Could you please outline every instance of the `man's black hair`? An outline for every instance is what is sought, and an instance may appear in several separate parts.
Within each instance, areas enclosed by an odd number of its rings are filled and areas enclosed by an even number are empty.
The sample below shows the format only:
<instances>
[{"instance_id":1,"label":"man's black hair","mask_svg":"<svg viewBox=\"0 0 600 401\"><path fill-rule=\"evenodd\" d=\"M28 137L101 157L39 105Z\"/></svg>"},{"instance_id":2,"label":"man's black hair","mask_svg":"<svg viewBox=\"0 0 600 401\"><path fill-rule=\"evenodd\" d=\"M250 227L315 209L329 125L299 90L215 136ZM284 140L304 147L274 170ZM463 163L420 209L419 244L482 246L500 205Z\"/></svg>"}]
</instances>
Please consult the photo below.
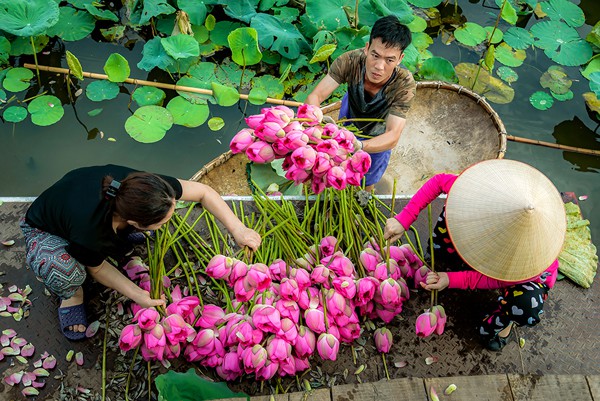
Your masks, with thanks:
<instances>
[{"instance_id":1,"label":"man's black hair","mask_svg":"<svg viewBox=\"0 0 600 401\"><path fill-rule=\"evenodd\" d=\"M374 39L379 38L386 47L397 47L403 52L413 39L409 28L402 24L396 16L390 15L381 18L376 21L372 28L369 40L370 45Z\"/></svg>"}]
</instances>

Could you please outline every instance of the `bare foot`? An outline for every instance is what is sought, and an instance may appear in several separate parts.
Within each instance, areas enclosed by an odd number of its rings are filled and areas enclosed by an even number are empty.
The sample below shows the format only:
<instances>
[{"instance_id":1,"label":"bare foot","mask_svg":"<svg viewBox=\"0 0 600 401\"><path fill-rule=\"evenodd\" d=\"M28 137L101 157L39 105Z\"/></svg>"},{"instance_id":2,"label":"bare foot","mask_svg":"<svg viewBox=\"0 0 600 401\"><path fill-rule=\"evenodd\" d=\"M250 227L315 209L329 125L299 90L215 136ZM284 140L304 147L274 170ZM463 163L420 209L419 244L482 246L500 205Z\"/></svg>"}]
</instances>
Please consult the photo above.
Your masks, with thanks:
<instances>
[{"instance_id":1,"label":"bare foot","mask_svg":"<svg viewBox=\"0 0 600 401\"><path fill-rule=\"evenodd\" d=\"M60 307L67 307L82 304L84 300L83 291L80 286L75 293L73 297L61 301ZM75 332L85 332L87 328L83 325L76 325L74 326L69 326L68 329Z\"/></svg>"}]
</instances>

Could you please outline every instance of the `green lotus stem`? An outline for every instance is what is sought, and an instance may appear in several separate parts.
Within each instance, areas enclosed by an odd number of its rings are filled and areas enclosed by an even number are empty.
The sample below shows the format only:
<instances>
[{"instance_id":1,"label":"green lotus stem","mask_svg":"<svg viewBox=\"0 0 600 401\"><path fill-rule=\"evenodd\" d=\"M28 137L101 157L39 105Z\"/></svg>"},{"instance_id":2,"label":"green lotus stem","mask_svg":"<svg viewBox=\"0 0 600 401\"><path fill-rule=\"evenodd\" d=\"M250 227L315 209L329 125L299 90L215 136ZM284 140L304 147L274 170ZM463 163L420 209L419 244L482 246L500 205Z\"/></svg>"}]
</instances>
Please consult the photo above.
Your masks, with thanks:
<instances>
[{"instance_id":1,"label":"green lotus stem","mask_svg":"<svg viewBox=\"0 0 600 401\"><path fill-rule=\"evenodd\" d=\"M48 91L47 90L35 95L31 97L25 99L21 101L21 103L25 103L29 101L42 96L46 94L47 94ZM8 100L7 103L9 102Z\"/></svg>"},{"instance_id":2,"label":"green lotus stem","mask_svg":"<svg viewBox=\"0 0 600 401\"><path fill-rule=\"evenodd\" d=\"M385 354L382 352L381 354L383 362L385 374L388 381L390 380L389 374L386 361Z\"/></svg>"},{"instance_id":3,"label":"green lotus stem","mask_svg":"<svg viewBox=\"0 0 600 401\"><path fill-rule=\"evenodd\" d=\"M148 381L148 387L147 385L148 391L148 401L151 401L151 393L152 395L151 388L152 383L151 376L151 361L148 361L147 364L148 373L147 377Z\"/></svg>"},{"instance_id":4,"label":"green lotus stem","mask_svg":"<svg viewBox=\"0 0 600 401\"><path fill-rule=\"evenodd\" d=\"M435 272L434 261L434 253L433 232L433 226L431 204L428 204L427 208L428 210L428 218L429 240L430 249L431 261L431 265L430 267L431 271Z\"/></svg>"},{"instance_id":5,"label":"green lotus stem","mask_svg":"<svg viewBox=\"0 0 600 401\"><path fill-rule=\"evenodd\" d=\"M421 243L420 238L418 234L418 232L415 227L411 225L410 228L413 232L415 236L415 239L417 243L419 251L419 254L423 260L424 256L424 252Z\"/></svg>"},{"instance_id":6,"label":"green lotus stem","mask_svg":"<svg viewBox=\"0 0 600 401\"><path fill-rule=\"evenodd\" d=\"M129 388L130 384L130 380L132 376L133 367L135 362L141 345L138 345L135 349L133 357L130 364L127 376L125 391L125 401L129 401L128 396Z\"/></svg>"},{"instance_id":7,"label":"green lotus stem","mask_svg":"<svg viewBox=\"0 0 600 401\"><path fill-rule=\"evenodd\" d=\"M202 300L201 293L200 289L198 285L198 281L194 276L193 285L192 287L192 280L186 266L191 266L193 265L190 261L183 247L180 243L176 243L177 247L180 248L179 250L183 255L187 263L182 263L182 269L186 277L188 284L189 288L195 287L197 296L200 300L200 304L202 305ZM174 253L178 253L174 247L173 249ZM179 256L177 260L182 260Z\"/></svg>"},{"instance_id":8,"label":"green lotus stem","mask_svg":"<svg viewBox=\"0 0 600 401\"><path fill-rule=\"evenodd\" d=\"M327 315L327 309L325 297L323 293L326 290L322 289L321 288L321 292L320 296L322 297L322 303L324 314L324 321L327 332L329 328L329 325Z\"/></svg>"},{"instance_id":9,"label":"green lotus stem","mask_svg":"<svg viewBox=\"0 0 600 401\"><path fill-rule=\"evenodd\" d=\"M355 3L355 7L354 12L355 10L354 17L354 28L357 29L358 29L359 20L358 9L359 4L359 0L356 0Z\"/></svg>"},{"instance_id":10,"label":"green lotus stem","mask_svg":"<svg viewBox=\"0 0 600 401\"><path fill-rule=\"evenodd\" d=\"M33 36L30 36L30 41L32 48L33 55L34 57L34 61L36 66L36 70L38 81L38 86L42 87L41 82L41 80L38 65L37 52L36 52Z\"/></svg>"},{"instance_id":11,"label":"green lotus stem","mask_svg":"<svg viewBox=\"0 0 600 401\"><path fill-rule=\"evenodd\" d=\"M353 360L353 364L356 365L357 363L357 358L356 351L352 343L351 348L352 356Z\"/></svg>"}]
</instances>

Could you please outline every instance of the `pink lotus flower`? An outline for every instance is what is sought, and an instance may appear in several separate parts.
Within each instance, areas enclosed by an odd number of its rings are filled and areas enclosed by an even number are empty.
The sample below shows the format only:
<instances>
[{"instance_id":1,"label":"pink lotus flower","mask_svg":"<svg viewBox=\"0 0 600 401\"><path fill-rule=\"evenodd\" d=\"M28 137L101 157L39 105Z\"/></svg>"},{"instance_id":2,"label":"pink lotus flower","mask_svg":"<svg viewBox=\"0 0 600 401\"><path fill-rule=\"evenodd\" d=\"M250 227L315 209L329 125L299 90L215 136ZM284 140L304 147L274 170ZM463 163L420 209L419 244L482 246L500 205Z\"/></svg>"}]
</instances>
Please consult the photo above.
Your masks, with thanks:
<instances>
[{"instance_id":1,"label":"pink lotus flower","mask_svg":"<svg viewBox=\"0 0 600 401\"><path fill-rule=\"evenodd\" d=\"M342 148L347 152L354 152L354 142L356 138L354 134L348 130L344 128L340 128L335 134L333 138L339 143L341 148Z\"/></svg>"},{"instance_id":2,"label":"pink lotus flower","mask_svg":"<svg viewBox=\"0 0 600 401\"><path fill-rule=\"evenodd\" d=\"M285 144L285 138L278 138L277 140L270 144L273 150L273 151L276 156L276 158L281 158L286 156L291 152Z\"/></svg>"},{"instance_id":3,"label":"pink lotus flower","mask_svg":"<svg viewBox=\"0 0 600 401\"><path fill-rule=\"evenodd\" d=\"M339 145L339 143L332 139L325 139L320 142L320 143L316 145L316 150L320 153L324 154L332 158L338 155Z\"/></svg>"},{"instance_id":4,"label":"pink lotus flower","mask_svg":"<svg viewBox=\"0 0 600 401\"><path fill-rule=\"evenodd\" d=\"M326 291L325 298L327 309L327 313L331 316L335 316L342 315L346 307L346 298L339 293L334 289L330 289Z\"/></svg>"},{"instance_id":5,"label":"pink lotus flower","mask_svg":"<svg viewBox=\"0 0 600 401\"><path fill-rule=\"evenodd\" d=\"M249 159L254 162L262 164L271 162L275 159L275 155L272 147L267 143L263 141L254 141L246 150L246 154Z\"/></svg>"},{"instance_id":6,"label":"pink lotus flower","mask_svg":"<svg viewBox=\"0 0 600 401\"><path fill-rule=\"evenodd\" d=\"M374 339L378 352L385 353L389 352L393 343L393 338L392 334L390 330L384 327L385 328L378 328L374 333Z\"/></svg>"},{"instance_id":7,"label":"pink lotus flower","mask_svg":"<svg viewBox=\"0 0 600 401\"><path fill-rule=\"evenodd\" d=\"M400 287L400 289L402 301L407 300L410 298L410 293L408 285L405 280L401 277L395 280L397 281L397 282Z\"/></svg>"},{"instance_id":8,"label":"pink lotus flower","mask_svg":"<svg viewBox=\"0 0 600 401\"><path fill-rule=\"evenodd\" d=\"M248 128L244 128L237 133L232 139L230 143L230 147L231 151L235 154L244 152L256 139L253 133L253 130Z\"/></svg>"},{"instance_id":9,"label":"pink lotus flower","mask_svg":"<svg viewBox=\"0 0 600 401\"><path fill-rule=\"evenodd\" d=\"M256 115L252 115L248 117L245 118L245 121L248 126L252 129L254 129L258 127L264 119L264 115L262 114L258 114Z\"/></svg>"},{"instance_id":10,"label":"pink lotus flower","mask_svg":"<svg viewBox=\"0 0 600 401\"><path fill-rule=\"evenodd\" d=\"M240 279L245 277L246 276L249 269L247 265L247 264L242 261L235 259L233 259L233 263L232 268L230 275L228 279L230 285L232 285Z\"/></svg>"},{"instance_id":11,"label":"pink lotus flower","mask_svg":"<svg viewBox=\"0 0 600 401\"><path fill-rule=\"evenodd\" d=\"M166 344L166 338L163 325L157 324L148 332L144 333L144 341L147 347L151 349L158 347L164 347Z\"/></svg>"},{"instance_id":12,"label":"pink lotus flower","mask_svg":"<svg viewBox=\"0 0 600 401\"><path fill-rule=\"evenodd\" d=\"M300 291L302 291L307 288L311 285L310 273L302 268L298 269L296 268L292 268L294 269L291 269L289 277L295 279L298 284Z\"/></svg>"},{"instance_id":13,"label":"pink lotus flower","mask_svg":"<svg viewBox=\"0 0 600 401\"><path fill-rule=\"evenodd\" d=\"M298 303L292 300L280 299L275 302L275 308L279 311L281 319L286 318L290 319L296 324L299 320L300 310Z\"/></svg>"},{"instance_id":14,"label":"pink lotus flower","mask_svg":"<svg viewBox=\"0 0 600 401\"><path fill-rule=\"evenodd\" d=\"M289 131L284 138L283 142L286 147L292 152L298 148L307 146L309 140L308 135L304 134L304 132L300 131Z\"/></svg>"},{"instance_id":15,"label":"pink lotus flower","mask_svg":"<svg viewBox=\"0 0 600 401\"><path fill-rule=\"evenodd\" d=\"M149 292L151 291L151 282L149 274L141 274L139 277L138 286L142 289Z\"/></svg>"},{"instance_id":16,"label":"pink lotus flower","mask_svg":"<svg viewBox=\"0 0 600 401\"><path fill-rule=\"evenodd\" d=\"M140 328L146 331L151 330L159 322L160 316L156 309L152 308L144 308L139 310L137 314L134 316L133 321L137 321Z\"/></svg>"},{"instance_id":17,"label":"pink lotus flower","mask_svg":"<svg viewBox=\"0 0 600 401\"><path fill-rule=\"evenodd\" d=\"M316 126L311 126L307 128L303 131L305 134L309 136L310 140L318 143L321 141L323 130L321 126L315 125Z\"/></svg>"},{"instance_id":18,"label":"pink lotus flower","mask_svg":"<svg viewBox=\"0 0 600 401\"><path fill-rule=\"evenodd\" d=\"M337 124L333 123L328 123L323 126L323 135L324 135L331 138L335 138L335 137L340 129L340 128Z\"/></svg>"},{"instance_id":19,"label":"pink lotus flower","mask_svg":"<svg viewBox=\"0 0 600 401\"><path fill-rule=\"evenodd\" d=\"M225 311L221 307L211 304L207 304L203 307L201 316L196 323L196 327L209 328L215 328L218 324L224 320L225 315Z\"/></svg>"},{"instance_id":20,"label":"pink lotus flower","mask_svg":"<svg viewBox=\"0 0 600 401\"><path fill-rule=\"evenodd\" d=\"M313 354L316 346L316 338L314 333L308 328L304 326L300 326L298 330L298 334L296 340L294 344L294 350L297 356L301 358L306 358Z\"/></svg>"},{"instance_id":21,"label":"pink lotus flower","mask_svg":"<svg viewBox=\"0 0 600 401\"><path fill-rule=\"evenodd\" d=\"M257 344L251 347L246 348L241 352L240 356L245 372L249 374L254 372L260 369L265 366L268 356L267 351L261 344Z\"/></svg>"},{"instance_id":22,"label":"pink lotus flower","mask_svg":"<svg viewBox=\"0 0 600 401\"><path fill-rule=\"evenodd\" d=\"M166 338L170 344L176 344L176 343L192 341L196 334L195 330L191 326L190 324L186 323L181 315L176 314L172 314L163 319L162 324Z\"/></svg>"},{"instance_id":23,"label":"pink lotus flower","mask_svg":"<svg viewBox=\"0 0 600 401\"><path fill-rule=\"evenodd\" d=\"M278 372L279 376L283 377L289 375L294 375L296 372L296 365L294 359L294 358L291 354L289 357L281 361L278 361L279 365Z\"/></svg>"},{"instance_id":24,"label":"pink lotus flower","mask_svg":"<svg viewBox=\"0 0 600 401\"><path fill-rule=\"evenodd\" d=\"M177 314L182 316L188 323L192 323L195 319L194 313L194 309L199 305L200 301L197 296L189 296L180 299L172 303L167 306L166 310L169 315L173 314Z\"/></svg>"},{"instance_id":25,"label":"pink lotus flower","mask_svg":"<svg viewBox=\"0 0 600 401\"><path fill-rule=\"evenodd\" d=\"M255 327L263 331L277 334L281 329L281 324L279 311L275 307L268 305L255 305L252 309L251 313L252 321Z\"/></svg>"},{"instance_id":26,"label":"pink lotus flower","mask_svg":"<svg viewBox=\"0 0 600 401\"><path fill-rule=\"evenodd\" d=\"M262 124L269 123L274 123L278 125L282 128L286 126L290 122L291 118L284 112L273 108L268 110L263 113L264 117Z\"/></svg>"},{"instance_id":27,"label":"pink lotus flower","mask_svg":"<svg viewBox=\"0 0 600 401\"><path fill-rule=\"evenodd\" d=\"M301 122L297 121L291 121L289 124L284 127L284 131L287 133L294 131L299 131L303 132L304 131L304 127Z\"/></svg>"},{"instance_id":28,"label":"pink lotus flower","mask_svg":"<svg viewBox=\"0 0 600 401\"><path fill-rule=\"evenodd\" d=\"M355 273L355 269L353 263L348 257L344 256L342 252L338 251L333 254L333 255L325 257L321 259L321 263L328 267L335 275L339 276L343 276L354 277Z\"/></svg>"},{"instance_id":29,"label":"pink lotus flower","mask_svg":"<svg viewBox=\"0 0 600 401\"><path fill-rule=\"evenodd\" d=\"M378 264L382 262L383 260L380 253L375 250L371 248L367 248L360 252L359 259L362 265L366 270L368 272L373 272Z\"/></svg>"},{"instance_id":30,"label":"pink lotus flower","mask_svg":"<svg viewBox=\"0 0 600 401\"><path fill-rule=\"evenodd\" d=\"M291 155L292 161L297 168L306 170L312 168L315 162L316 157L317 153L313 148L309 146L301 147L294 150Z\"/></svg>"},{"instance_id":31,"label":"pink lotus flower","mask_svg":"<svg viewBox=\"0 0 600 401\"><path fill-rule=\"evenodd\" d=\"M167 344L164 348L164 352L163 355L165 359L173 359L178 358L181 352L181 345L180 343L170 344L168 341Z\"/></svg>"},{"instance_id":32,"label":"pink lotus flower","mask_svg":"<svg viewBox=\"0 0 600 401\"><path fill-rule=\"evenodd\" d=\"M316 308L320 303L320 291L313 287L309 287L300 293L300 296L298 302L299 307L305 310L311 308Z\"/></svg>"},{"instance_id":33,"label":"pink lotus flower","mask_svg":"<svg viewBox=\"0 0 600 401\"><path fill-rule=\"evenodd\" d=\"M277 372L280 364L274 361L267 360L264 366L260 368L255 370L255 378L258 380L269 380L274 377Z\"/></svg>"},{"instance_id":34,"label":"pink lotus flower","mask_svg":"<svg viewBox=\"0 0 600 401\"><path fill-rule=\"evenodd\" d=\"M287 300L298 301L300 292L297 281L293 279L285 278L281 280L279 291L282 298Z\"/></svg>"},{"instance_id":35,"label":"pink lotus flower","mask_svg":"<svg viewBox=\"0 0 600 401\"><path fill-rule=\"evenodd\" d=\"M286 171L285 176L288 180L293 181L295 185L299 185L306 182L310 180L311 176L309 172L294 165Z\"/></svg>"},{"instance_id":36,"label":"pink lotus flower","mask_svg":"<svg viewBox=\"0 0 600 401\"><path fill-rule=\"evenodd\" d=\"M268 143L274 142L279 138L283 138L286 134L282 127L279 123L275 122L266 122L264 121L255 129L254 134L257 138Z\"/></svg>"},{"instance_id":37,"label":"pink lotus flower","mask_svg":"<svg viewBox=\"0 0 600 401\"><path fill-rule=\"evenodd\" d=\"M423 266L423 263L415 253L412 249L409 244L405 244L400 246L408 263L410 264L411 268L411 269L416 270L422 266Z\"/></svg>"},{"instance_id":38,"label":"pink lotus flower","mask_svg":"<svg viewBox=\"0 0 600 401\"><path fill-rule=\"evenodd\" d=\"M338 339L334 335L327 333L323 333L319 335L316 347L319 354L323 360L329 360L336 361L340 343Z\"/></svg>"},{"instance_id":39,"label":"pink lotus flower","mask_svg":"<svg viewBox=\"0 0 600 401\"><path fill-rule=\"evenodd\" d=\"M286 277L287 270L287 266L285 262L281 259L275 259L269 266L269 270L270 274L273 279L280 280L284 277Z\"/></svg>"},{"instance_id":40,"label":"pink lotus flower","mask_svg":"<svg viewBox=\"0 0 600 401\"><path fill-rule=\"evenodd\" d=\"M236 281L233 287L236 300L240 302L247 302L253 297L256 292L256 288L252 286L246 276Z\"/></svg>"},{"instance_id":41,"label":"pink lotus flower","mask_svg":"<svg viewBox=\"0 0 600 401\"><path fill-rule=\"evenodd\" d=\"M365 305L370 301L371 301L379 285L379 281L372 277L365 277L358 280L356 284L357 288L357 295L354 301L357 306Z\"/></svg>"},{"instance_id":42,"label":"pink lotus flower","mask_svg":"<svg viewBox=\"0 0 600 401\"><path fill-rule=\"evenodd\" d=\"M331 272L328 268L321 264L318 264L311 272L310 276L313 282L320 284L329 289L330 278L333 276Z\"/></svg>"},{"instance_id":43,"label":"pink lotus flower","mask_svg":"<svg viewBox=\"0 0 600 401\"><path fill-rule=\"evenodd\" d=\"M223 358L223 363L216 367L216 371L219 376L223 379L227 381L232 381L242 376L243 372L242 367L240 361L240 357L235 349L225 354Z\"/></svg>"},{"instance_id":44,"label":"pink lotus flower","mask_svg":"<svg viewBox=\"0 0 600 401\"><path fill-rule=\"evenodd\" d=\"M318 333L324 333L326 330L324 313L322 309L312 308L305 310L304 315L304 319L306 324L313 332Z\"/></svg>"},{"instance_id":45,"label":"pink lotus flower","mask_svg":"<svg viewBox=\"0 0 600 401\"><path fill-rule=\"evenodd\" d=\"M304 104L298 107L297 118L306 118L311 120L307 122L307 125L314 125L318 124L322 121L323 117L323 113L321 109L317 106L308 104Z\"/></svg>"},{"instance_id":46,"label":"pink lotus flower","mask_svg":"<svg viewBox=\"0 0 600 401\"><path fill-rule=\"evenodd\" d=\"M370 155L366 152L361 150L353 154L350 160L350 167L356 172L364 176L369 170L371 166L371 159Z\"/></svg>"},{"instance_id":47,"label":"pink lotus flower","mask_svg":"<svg viewBox=\"0 0 600 401\"><path fill-rule=\"evenodd\" d=\"M121 332L119 340L119 345L120 349L124 351L128 351L137 347L141 343L142 339L142 332L139 326L134 324L131 324L124 327Z\"/></svg>"},{"instance_id":48,"label":"pink lotus flower","mask_svg":"<svg viewBox=\"0 0 600 401\"><path fill-rule=\"evenodd\" d=\"M393 278L388 278L380 283L379 289L381 296L383 305L390 305L397 306L402 303L401 294L401 290L399 284Z\"/></svg>"},{"instance_id":49,"label":"pink lotus flower","mask_svg":"<svg viewBox=\"0 0 600 401\"><path fill-rule=\"evenodd\" d=\"M439 335L443 334L445 327L445 325L447 320L447 316L444 307L441 305L436 305L432 307L431 312L434 313L437 319L435 332Z\"/></svg>"},{"instance_id":50,"label":"pink lotus flower","mask_svg":"<svg viewBox=\"0 0 600 401\"><path fill-rule=\"evenodd\" d=\"M206 267L206 274L216 279L227 279L231 272L234 262L232 258L227 257L223 255L215 255L209 262Z\"/></svg>"},{"instance_id":51,"label":"pink lotus flower","mask_svg":"<svg viewBox=\"0 0 600 401\"><path fill-rule=\"evenodd\" d=\"M188 346L184 354L189 363L190 362L198 361L205 357L212 355L219 355L222 357L224 354L224 348L215 331L211 329L203 329L198 332L196 336ZM193 348L193 352L188 352L188 348Z\"/></svg>"},{"instance_id":52,"label":"pink lotus flower","mask_svg":"<svg viewBox=\"0 0 600 401\"><path fill-rule=\"evenodd\" d=\"M291 356L292 345L284 339L272 336L267 340L266 351L267 349L268 358L272 361L282 361Z\"/></svg>"},{"instance_id":53,"label":"pink lotus flower","mask_svg":"<svg viewBox=\"0 0 600 401\"><path fill-rule=\"evenodd\" d=\"M311 185L311 191L315 194L319 194L324 191L327 187L328 181L327 183L327 178L326 174L321 177L313 176L313 177Z\"/></svg>"},{"instance_id":54,"label":"pink lotus flower","mask_svg":"<svg viewBox=\"0 0 600 401\"><path fill-rule=\"evenodd\" d=\"M414 273L414 288L420 288L420 283L422 283L426 284L427 279L427 275L432 271L426 266L421 266L421 267L417 269Z\"/></svg>"},{"instance_id":55,"label":"pink lotus flower","mask_svg":"<svg viewBox=\"0 0 600 401\"><path fill-rule=\"evenodd\" d=\"M337 277L333 279L332 284L335 289L343 296L348 299L353 299L356 294L357 290L356 289L356 285L354 281L351 277L341 276L343 277Z\"/></svg>"},{"instance_id":56,"label":"pink lotus flower","mask_svg":"<svg viewBox=\"0 0 600 401\"><path fill-rule=\"evenodd\" d=\"M362 182L363 175L353 171L352 169L345 167L346 180L349 185L357 186L361 186L362 184L361 180Z\"/></svg>"},{"instance_id":57,"label":"pink lotus flower","mask_svg":"<svg viewBox=\"0 0 600 401\"><path fill-rule=\"evenodd\" d=\"M351 344L352 342L360 337L361 331L360 325L357 323L350 323L343 326L339 326L340 342L348 344Z\"/></svg>"},{"instance_id":58,"label":"pink lotus flower","mask_svg":"<svg viewBox=\"0 0 600 401\"><path fill-rule=\"evenodd\" d=\"M249 266L249 270L245 278L246 278L251 286L255 288L259 291L263 291L269 288L271 285L272 280L269 272L269 268L266 264L260 263L256 263Z\"/></svg>"},{"instance_id":59,"label":"pink lotus flower","mask_svg":"<svg viewBox=\"0 0 600 401\"><path fill-rule=\"evenodd\" d=\"M283 113L290 119L294 118L294 111L288 107L284 105L276 105L278 106L274 106L267 108L262 108L260 112L264 114L266 111L271 110L278 113Z\"/></svg>"},{"instance_id":60,"label":"pink lotus flower","mask_svg":"<svg viewBox=\"0 0 600 401\"><path fill-rule=\"evenodd\" d=\"M281 318L281 331L276 336L283 339L290 344L293 345L296 341L298 334L298 330L297 326L295 322L288 318Z\"/></svg>"},{"instance_id":61,"label":"pink lotus flower","mask_svg":"<svg viewBox=\"0 0 600 401\"><path fill-rule=\"evenodd\" d=\"M316 155L314 164L312 169L312 173L316 176L320 177L326 174L332 166L331 157L326 153L321 152L317 152Z\"/></svg>"},{"instance_id":62,"label":"pink lotus flower","mask_svg":"<svg viewBox=\"0 0 600 401\"><path fill-rule=\"evenodd\" d=\"M437 318L435 314L427 310L426 312L418 316L416 322L416 333L418 337L427 337L431 335L435 332L437 325Z\"/></svg>"},{"instance_id":63,"label":"pink lotus flower","mask_svg":"<svg viewBox=\"0 0 600 401\"><path fill-rule=\"evenodd\" d=\"M134 256L123 268L127 274L130 280L137 280L140 275L148 272L149 269L147 265L145 265L139 256Z\"/></svg>"}]
</instances>

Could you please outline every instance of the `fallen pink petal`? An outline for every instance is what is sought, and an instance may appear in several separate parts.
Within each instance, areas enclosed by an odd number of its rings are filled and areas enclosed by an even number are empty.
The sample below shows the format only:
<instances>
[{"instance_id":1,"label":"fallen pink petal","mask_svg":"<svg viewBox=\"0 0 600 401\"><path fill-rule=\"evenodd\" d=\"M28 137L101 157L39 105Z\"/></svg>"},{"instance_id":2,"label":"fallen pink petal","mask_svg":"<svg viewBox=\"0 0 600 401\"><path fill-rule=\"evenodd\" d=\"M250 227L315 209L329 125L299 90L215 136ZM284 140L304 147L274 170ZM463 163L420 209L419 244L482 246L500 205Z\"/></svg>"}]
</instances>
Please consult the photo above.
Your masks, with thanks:
<instances>
[{"instance_id":1,"label":"fallen pink petal","mask_svg":"<svg viewBox=\"0 0 600 401\"><path fill-rule=\"evenodd\" d=\"M24 372L20 371L7 376L4 379L5 383L6 383L11 386L17 385L21 382Z\"/></svg>"},{"instance_id":2,"label":"fallen pink petal","mask_svg":"<svg viewBox=\"0 0 600 401\"><path fill-rule=\"evenodd\" d=\"M35 396L39 395L39 390L33 387L27 387L22 390L22 394L25 396Z\"/></svg>"},{"instance_id":3,"label":"fallen pink petal","mask_svg":"<svg viewBox=\"0 0 600 401\"><path fill-rule=\"evenodd\" d=\"M85 334L87 338L93 337L97 332L100 326L100 322L99 321L95 321L91 323L90 323L87 328Z\"/></svg>"},{"instance_id":4,"label":"fallen pink petal","mask_svg":"<svg viewBox=\"0 0 600 401\"><path fill-rule=\"evenodd\" d=\"M21 356L25 357L29 357L33 355L35 351L35 348L33 344L29 343L28 343L22 347L21 352Z\"/></svg>"},{"instance_id":5,"label":"fallen pink petal","mask_svg":"<svg viewBox=\"0 0 600 401\"><path fill-rule=\"evenodd\" d=\"M50 356L45 359L44 360L41 366L45 369L53 369L56 365L57 361L55 357L54 356Z\"/></svg>"},{"instance_id":6,"label":"fallen pink petal","mask_svg":"<svg viewBox=\"0 0 600 401\"><path fill-rule=\"evenodd\" d=\"M49 375L49 373L46 369L42 368L36 368L32 373L37 377L48 377Z\"/></svg>"},{"instance_id":7,"label":"fallen pink petal","mask_svg":"<svg viewBox=\"0 0 600 401\"><path fill-rule=\"evenodd\" d=\"M84 359L83 354L82 352L78 352L75 354L75 358L77 365L82 366L84 363Z\"/></svg>"},{"instance_id":8,"label":"fallen pink petal","mask_svg":"<svg viewBox=\"0 0 600 401\"><path fill-rule=\"evenodd\" d=\"M15 241L13 240L5 240L7 241L2 241L2 245L9 247L14 245L15 243Z\"/></svg>"}]
</instances>

